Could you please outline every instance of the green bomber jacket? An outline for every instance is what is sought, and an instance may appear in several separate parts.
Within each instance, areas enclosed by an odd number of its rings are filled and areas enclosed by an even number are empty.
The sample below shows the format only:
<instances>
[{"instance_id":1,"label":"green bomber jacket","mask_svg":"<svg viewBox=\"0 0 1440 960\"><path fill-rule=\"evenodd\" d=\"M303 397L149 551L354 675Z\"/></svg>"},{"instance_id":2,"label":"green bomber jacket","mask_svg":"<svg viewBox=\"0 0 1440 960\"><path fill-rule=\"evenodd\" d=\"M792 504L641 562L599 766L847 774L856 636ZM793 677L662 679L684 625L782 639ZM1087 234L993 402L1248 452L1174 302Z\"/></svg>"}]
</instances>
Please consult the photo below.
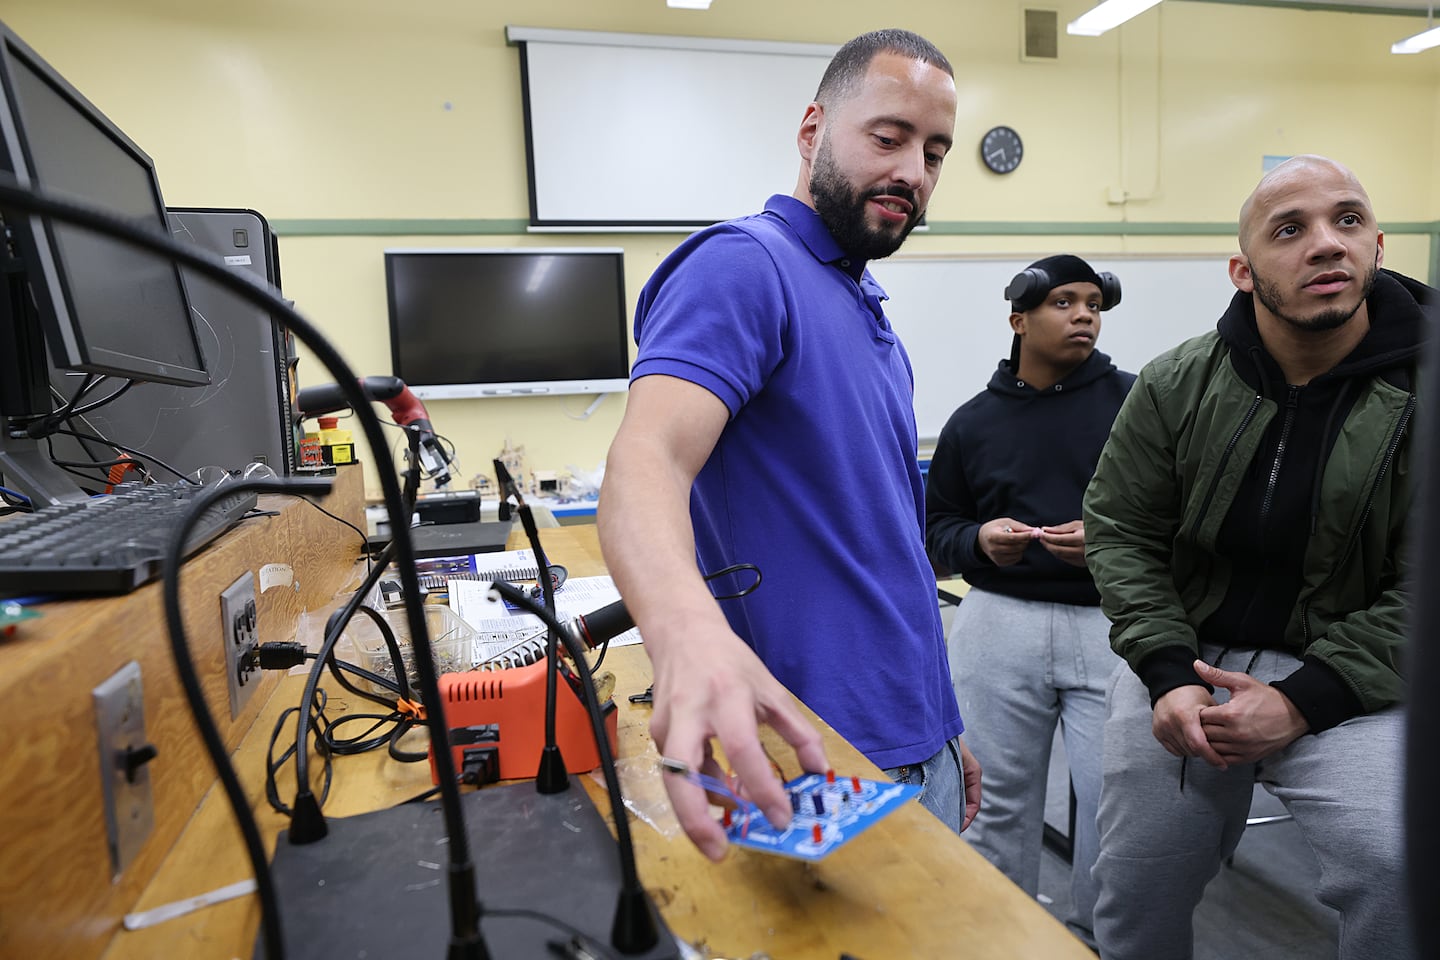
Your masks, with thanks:
<instances>
[{"instance_id":1,"label":"green bomber jacket","mask_svg":"<svg viewBox=\"0 0 1440 960\"><path fill-rule=\"evenodd\" d=\"M1230 582L1231 564L1215 549L1218 532L1279 404L1240 375L1237 365L1248 361L1214 330L1162 354L1144 368L1118 416L1084 500L1086 558L1110 622L1112 645L1151 689L1152 701L1187 680L1176 680L1176 667L1198 657L1197 630L1222 602ZM1310 691L1337 687L1352 706L1320 725L1328 726L1360 711L1373 712L1399 702L1403 691L1401 656L1409 596L1402 536L1412 508L1412 422L1417 403L1416 362L1417 345L1399 376L1366 376L1338 431L1319 480L1311 535L1304 551L1302 587L1283 633L1270 644L1304 659L1300 670L1325 676ZM1418 315L1435 291L1386 270L1378 280ZM1315 729L1316 713L1296 701ZM1428 325L1412 324L1422 337Z\"/></svg>"}]
</instances>

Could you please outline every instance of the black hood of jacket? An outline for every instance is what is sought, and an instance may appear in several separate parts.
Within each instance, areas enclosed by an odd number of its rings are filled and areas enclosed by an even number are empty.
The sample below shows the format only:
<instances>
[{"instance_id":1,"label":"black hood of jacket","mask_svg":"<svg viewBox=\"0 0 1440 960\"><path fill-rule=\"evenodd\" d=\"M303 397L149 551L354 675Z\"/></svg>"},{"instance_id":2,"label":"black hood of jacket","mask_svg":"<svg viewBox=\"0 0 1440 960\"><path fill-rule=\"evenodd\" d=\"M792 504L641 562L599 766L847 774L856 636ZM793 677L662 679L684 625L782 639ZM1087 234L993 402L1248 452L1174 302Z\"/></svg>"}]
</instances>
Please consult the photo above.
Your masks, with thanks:
<instances>
[{"instance_id":1,"label":"black hood of jacket","mask_svg":"<svg viewBox=\"0 0 1440 960\"><path fill-rule=\"evenodd\" d=\"M1357 346L1329 372L1317 377L1316 381L1375 375L1403 390L1411 390L1410 373L1429 333L1425 321L1426 313L1438 309L1437 291L1419 282L1382 268L1377 273L1367 304L1371 323L1369 331ZM1220 337L1232 350L1236 358L1249 357L1250 363L1236 362L1234 367L1241 377L1260 394L1274 399L1286 383L1278 365L1265 348L1259 336L1252 294L1238 290L1217 325Z\"/></svg>"},{"instance_id":2,"label":"black hood of jacket","mask_svg":"<svg viewBox=\"0 0 1440 960\"><path fill-rule=\"evenodd\" d=\"M1057 392L1070 391L1087 386L1105 377L1117 369L1109 356L1097 349L1093 349L1089 356L1078 366L1045 392ZM1006 396L1025 398L1036 396L1037 389L1018 379L1009 360L1001 360L995 372L987 385L987 389Z\"/></svg>"}]
</instances>

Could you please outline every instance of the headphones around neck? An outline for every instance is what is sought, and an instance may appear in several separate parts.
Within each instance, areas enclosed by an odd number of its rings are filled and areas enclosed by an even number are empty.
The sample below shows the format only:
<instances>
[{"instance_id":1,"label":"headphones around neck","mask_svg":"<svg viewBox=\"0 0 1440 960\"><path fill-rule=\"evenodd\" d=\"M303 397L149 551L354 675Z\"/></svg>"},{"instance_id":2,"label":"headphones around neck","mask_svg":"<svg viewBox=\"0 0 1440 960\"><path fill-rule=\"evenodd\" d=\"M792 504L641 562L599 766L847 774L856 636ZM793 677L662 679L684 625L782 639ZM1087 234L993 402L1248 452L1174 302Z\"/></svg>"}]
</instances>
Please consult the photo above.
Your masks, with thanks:
<instances>
[{"instance_id":1,"label":"headphones around neck","mask_svg":"<svg viewBox=\"0 0 1440 960\"><path fill-rule=\"evenodd\" d=\"M1023 313L1033 309L1043 303L1049 292L1061 284L1051 278L1050 274L1042 268L1030 267L1015 275L1004 291L1004 297L1011 302L1013 311ZM1101 311L1108 311L1121 302L1121 286L1117 276L1109 272L1102 272L1098 274L1102 296Z\"/></svg>"}]
</instances>

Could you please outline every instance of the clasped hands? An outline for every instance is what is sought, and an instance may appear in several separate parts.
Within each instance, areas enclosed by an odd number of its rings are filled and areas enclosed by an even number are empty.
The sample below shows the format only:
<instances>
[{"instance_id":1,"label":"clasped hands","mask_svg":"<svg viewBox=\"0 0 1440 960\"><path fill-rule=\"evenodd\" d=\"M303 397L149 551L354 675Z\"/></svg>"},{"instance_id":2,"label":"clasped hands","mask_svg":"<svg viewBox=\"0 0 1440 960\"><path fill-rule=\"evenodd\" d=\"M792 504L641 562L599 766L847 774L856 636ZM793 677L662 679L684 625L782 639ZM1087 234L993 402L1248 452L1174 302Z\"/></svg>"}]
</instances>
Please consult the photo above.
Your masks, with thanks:
<instances>
[{"instance_id":1,"label":"clasped hands","mask_svg":"<svg viewBox=\"0 0 1440 960\"><path fill-rule=\"evenodd\" d=\"M1231 763L1253 763L1281 750L1307 731L1308 723L1283 692L1244 673L1222 670L1197 659L1193 664L1196 674L1210 685L1230 691L1228 702L1218 705L1209 691L1201 685L1186 685L1167 692L1154 704L1152 733L1168 752L1179 757L1197 757L1224 771Z\"/></svg>"},{"instance_id":2,"label":"clasped hands","mask_svg":"<svg viewBox=\"0 0 1440 960\"><path fill-rule=\"evenodd\" d=\"M1033 527L1011 517L1001 517L982 524L978 534L979 548L998 566L1008 566L1018 562L1030 543L1037 541L1059 559L1074 566L1085 567L1085 545L1083 521L1076 519L1060 525Z\"/></svg>"}]
</instances>

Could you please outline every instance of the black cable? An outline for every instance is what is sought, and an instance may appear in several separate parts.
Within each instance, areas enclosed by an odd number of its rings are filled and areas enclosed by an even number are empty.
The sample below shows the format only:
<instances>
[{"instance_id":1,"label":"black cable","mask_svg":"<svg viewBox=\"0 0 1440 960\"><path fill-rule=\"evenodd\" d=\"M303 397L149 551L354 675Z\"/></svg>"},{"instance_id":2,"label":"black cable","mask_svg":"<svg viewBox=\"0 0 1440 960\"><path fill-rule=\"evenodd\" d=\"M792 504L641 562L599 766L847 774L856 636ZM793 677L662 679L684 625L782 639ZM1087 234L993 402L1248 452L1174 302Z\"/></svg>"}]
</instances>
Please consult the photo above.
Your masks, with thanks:
<instances>
[{"instance_id":1,"label":"black cable","mask_svg":"<svg viewBox=\"0 0 1440 960\"><path fill-rule=\"evenodd\" d=\"M63 419L67 421L102 407L114 401L138 384L137 380L129 379L119 389L104 397L68 411ZM109 379L103 376L100 380Z\"/></svg>"},{"instance_id":2,"label":"black cable","mask_svg":"<svg viewBox=\"0 0 1440 960\"><path fill-rule=\"evenodd\" d=\"M418 725L417 721L410 717L406 717L404 722L397 725L392 732L387 747L387 751L390 757L398 762L407 763L423 761L429 759L429 750L415 751L400 750L399 742L409 730Z\"/></svg>"},{"instance_id":3,"label":"black cable","mask_svg":"<svg viewBox=\"0 0 1440 960\"><path fill-rule=\"evenodd\" d=\"M615 956L607 945L586 934L558 917L530 908L497 908L489 911L492 916L499 917L534 920L554 927L569 935L573 943L584 949L583 955L572 950L566 950L563 944L551 942L550 951L560 957L571 957L588 955L601 960L608 960Z\"/></svg>"},{"instance_id":4,"label":"black cable","mask_svg":"<svg viewBox=\"0 0 1440 960\"><path fill-rule=\"evenodd\" d=\"M395 675L394 679L387 678L365 671L368 676L407 701L414 699L408 679L408 670L401 650L390 625L383 615L367 606L360 605L355 612L365 614L374 624L386 646ZM326 662L332 675L345 689L362 697L387 706L393 705L394 700L381 697L352 685L339 669L341 662L334 657L333 648ZM325 626L327 637L334 628L333 622L338 615L338 611Z\"/></svg>"},{"instance_id":5,"label":"black cable","mask_svg":"<svg viewBox=\"0 0 1440 960\"><path fill-rule=\"evenodd\" d=\"M388 724L399 724L405 719L397 710L387 714L347 714L338 718L331 722L324 736L326 745L330 752L337 756L350 756L362 754L388 744L391 738L391 731L387 729L381 736L371 736L380 728ZM336 729L346 724L352 724L359 721L371 721L371 726L361 733L349 738L340 737Z\"/></svg>"},{"instance_id":6,"label":"black cable","mask_svg":"<svg viewBox=\"0 0 1440 960\"><path fill-rule=\"evenodd\" d=\"M63 420L64 424L68 429L78 429L76 423L91 431L101 441L92 441L82 438L78 439L79 446L94 460L101 460L103 455L97 454L91 442L108 442L102 430L85 416L85 412L112 401L135 385L138 381L131 380L118 391L102 401L73 412ZM142 464L139 470L148 482L152 479L149 469ZM62 395L52 386L51 391L63 399Z\"/></svg>"},{"instance_id":7,"label":"black cable","mask_svg":"<svg viewBox=\"0 0 1440 960\"><path fill-rule=\"evenodd\" d=\"M0 205L24 213L51 217L122 240L187 267L265 309L318 358L359 417L376 466L393 532L391 541L407 603L407 612L432 742L445 743L447 734L435 665L429 647L412 542L408 528L400 525L403 508L393 460L389 457L379 423L353 371L329 341L289 303L246 273L232 270L217 257L203 254L156 228L146 229L119 217L47 195L17 183L13 175L0 172ZM451 911L451 956L489 957L479 927L481 908L476 892L475 873L451 752L443 749L434 751L446 832ZM262 894L262 921L270 960L284 957L278 915L274 916L274 892L261 846L246 843L256 869L265 876L257 878L257 884L268 889L268 902ZM253 818L238 789L229 795L242 831L257 835ZM222 752L217 761L228 768L228 760ZM167 593L176 568L172 566L167 581ZM199 707L209 716L202 699Z\"/></svg>"},{"instance_id":8,"label":"black cable","mask_svg":"<svg viewBox=\"0 0 1440 960\"><path fill-rule=\"evenodd\" d=\"M293 815L293 810L280 797L276 776L293 754L295 749L292 743L279 758L275 758L274 751L291 713L301 711L301 706L291 706L282 711L272 731L267 748L265 789L267 801L274 810L288 817ZM324 713L327 700L324 690L320 690L313 705L311 726L318 738L330 724ZM327 754L323 770L322 803L328 796L333 776L333 764Z\"/></svg>"},{"instance_id":9,"label":"black cable","mask_svg":"<svg viewBox=\"0 0 1440 960\"><path fill-rule=\"evenodd\" d=\"M401 801L401 805L420 802L427 800L435 795L439 792L439 786L437 785L411 798Z\"/></svg>"},{"instance_id":10,"label":"black cable","mask_svg":"<svg viewBox=\"0 0 1440 960\"><path fill-rule=\"evenodd\" d=\"M645 897L638 875L628 817L625 813L615 760L609 741L595 688L593 672L586 661L584 643L561 624L551 611L533 601L525 591L504 580L495 580L490 587L504 598L540 618L567 649L581 680L580 692L590 720L608 796L615 830L622 877L622 899L617 912L616 930L620 928L619 912L636 905L629 897ZM658 935L654 929L652 916L649 943L639 947L642 951L655 942ZM644 931L635 931L643 937Z\"/></svg>"},{"instance_id":11,"label":"black cable","mask_svg":"<svg viewBox=\"0 0 1440 960\"><path fill-rule=\"evenodd\" d=\"M101 375L92 373L85 376L76 391L55 410L21 418L14 418L15 423L24 425L28 428L35 424L53 420L52 426L58 424L76 412L76 405L85 394L105 378ZM36 433L32 438L37 439L44 433ZM63 397L52 385L52 391Z\"/></svg>"},{"instance_id":12,"label":"black cable","mask_svg":"<svg viewBox=\"0 0 1440 960\"><path fill-rule=\"evenodd\" d=\"M333 649L349 622L373 589L402 542L410 546L408 522L418 490L418 471L407 471L405 488L399 495L401 506L400 514L392 510L390 516L392 526L404 518L404 535L395 534L346 604L331 615L326 625L322 645L308 674L301 702L308 702L315 694L323 668L333 657ZM308 754L304 747L304 724L297 721L295 763L298 790L294 806L305 816L293 818L289 835L291 843L309 843L322 838L327 832L319 806L308 789ZM425 625L425 613L416 603L409 603L406 609L411 630L411 643L417 670L427 697L427 721L439 707L438 676L435 671ZM408 573L412 583L404 584L409 597L419 598L418 578L412 555L407 568L400 570L403 584ZM454 777L453 760L448 751L436 750L437 759L442 752L449 760L448 764L437 761L437 774ZM362 405L369 420L362 418L367 428L367 441L371 422L375 424L374 433L383 441L377 420L367 402ZM338 682L350 690L369 699L377 698L352 686L332 668ZM459 795L457 786L452 794L456 808L451 812L447 806L447 831L451 816L464 818L458 809ZM430 727L432 741L448 742L448 730L438 733L432 723ZM394 461L387 456L388 468L393 471ZM427 664L431 672L428 681L424 671ZM352 376L346 385L356 383Z\"/></svg>"},{"instance_id":13,"label":"black cable","mask_svg":"<svg viewBox=\"0 0 1440 960\"><path fill-rule=\"evenodd\" d=\"M24 425L26 435L33 439L46 438L57 432L63 432L61 424L72 425L74 419L109 404L124 394L136 384L136 380L128 380L118 389L101 399L79 406L80 400L107 377L90 373L73 395L54 411L16 420ZM93 454L82 438L81 447L88 453ZM63 397L52 385L51 391Z\"/></svg>"},{"instance_id":14,"label":"black cable","mask_svg":"<svg viewBox=\"0 0 1440 960\"><path fill-rule=\"evenodd\" d=\"M328 831L320 807L309 787L308 752L305 748L306 725L302 719L296 722L294 761L296 773L297 789L294 806L298 814L293 817L288 835L291 843L301 844L313 842L323 838ZM325 663L332 657L333 650L350 618L377 580L398 540L392 540L381 558L344 607L336 611L327 622L323 641L307 676L301 704L310 702L316 694Z\"/></svg>"},{"instance_id":15,"label":"black cable","mask_svg":"<svg viewBox=\"0 0 1440 960\"><path fill-rule=\"evenodd\" d=\"M365 558L367 566L367 572L371 569L373 562L368 550L368 535L354 524L335 514L315 502L306 500L314 508L329 517L355 531L361 541L360 552Z\"/></svg>"},{"instance_id":16,"label":"black cable","mask_svg":"<svg viewBox=\"0 0 1440 960\"><path fill-rule=\"evenodd\" d=\"M184 482L195 484L196 481L164 461L141 451L102 437L73 430L57 428L50 433L76 437L81 439L105 444L123 452L150 462L156 464L177 477Z\"/></svg>"},{"instance_id":17,"label":"black cable","mask_svg":"<svg viewBox=\"0 0 1440 960\"><path fill-rule=\"evenodd\" d=\"M383 717L375 714L346 715L332 721L324 714L328 696L323 688L318 688L313 706L310 730L316 735L316 745L324 759L322 791L319 800L322 806L327 799L333 776L333 757L358 754L386 745L392 758L400 762L418 762L428 758L428 752L399 751L395 744L415 723L395 710ZM296 747L292 741L278 758L275 749L290 717L302 709L292 705L281 712L272 731L267 748L265 794L271 807L286 817L293 816L293 808L280 798L277 780L278 773L295 754ZM298 644L264 644L260 650L262 669L283 669L307 659L315 659L317 654L305 652ZM397 726L383 736L366 741L337 738L334 729L357 717L393 722ZM390 688L398 694L398 688L386 678L349 662L336 660L338 667L380 686ZM266 653L276 653L275 662L267 667Z\"/></svg>"},{"instance_id":18,"label":"black cable","mask_svg":"<svg viewBox=\"0 0 1440 960\"><path fill-rule=\"evenodd\" d=\"M66 466L61 466L60 469L76 477L83 479L93 485L98 485L102 486L109 482L108 480L83 473L78 469ZM94 493L94 491L86 490L87 493Z\"/></svg>"},{"instance_id":19,"label":"black cable","mask_svg":"<svg viewBox=\"0 0 1440 960\"><path fill-rule=\"evenodd\" d=\"M594 662L591 667L592 670L599 670L603 664L608 651L609 644L611 638L607 637L602 643L598 654Z\"/></svg>"},{"instance_id":20,"label":"black cable","mask_svg":"<svg viewBox=\"0 0 1440 960\"><path fill-rule=\"evenodd\" d=\"M106 469L122 465L133 466L143 469L144 465L142 461L129 457L118 458L105 461L68 461L51 457L51 462L57 465L73 467L84 469Z\"/></svg>"},{"instance_id":21,"label":"black cable","mask_svg":"<svg viewBox=\"0 0 1440 960\"><path fill-rule=\"evenodd\" d=\"M716 601L721 601L739 599L751 593L759 587L762 581L762 575L759 567L751 563L737 563L725 567L713 572L702 575L702 579L707 582L745 570L752 571L755 575L754 582L743 589L733 594L715 595ZM600 645L598 654L591 668L596 671L600 669L604 662L611 638L607 637Z\"/></svg>"},{"instance_id":22,"label":"black cable","mask_svg":"<svg viewBox=\"0 0 1440 960\"><path fill-rule=\"evenodd\" d=\"M330 481L311 479L241 481L203 492L195 498L168 543L164 560L163 599L173 658L195 724L215 767L225 793L235 812L246 848L256 875L257 889L262 905L262 928L268 957L274 960L283 958L284 946L275 888L266 860L265 848L242 786L228 758L226 747L211 714L192 661L179 598L179 575L185 545L201 514L219 500L242 491L298 493L302 491L330 490Z\"/></svg>"},{"instance_id":23,"label":"black cable","mask_svg":"<svg viewBox=\"0 0 1440 960\"><path fill-rule=\"evenodd\" d=\"M751 563L737 563L703 575L703 579L707 582L718 578L744 570L752 571L755 575L755 581L747 587L733 594L723 595L715 595L715 600L729 600L742 598L755 590L762 584L762 574L759 567Z\"/></svg>"}]
</instances>

